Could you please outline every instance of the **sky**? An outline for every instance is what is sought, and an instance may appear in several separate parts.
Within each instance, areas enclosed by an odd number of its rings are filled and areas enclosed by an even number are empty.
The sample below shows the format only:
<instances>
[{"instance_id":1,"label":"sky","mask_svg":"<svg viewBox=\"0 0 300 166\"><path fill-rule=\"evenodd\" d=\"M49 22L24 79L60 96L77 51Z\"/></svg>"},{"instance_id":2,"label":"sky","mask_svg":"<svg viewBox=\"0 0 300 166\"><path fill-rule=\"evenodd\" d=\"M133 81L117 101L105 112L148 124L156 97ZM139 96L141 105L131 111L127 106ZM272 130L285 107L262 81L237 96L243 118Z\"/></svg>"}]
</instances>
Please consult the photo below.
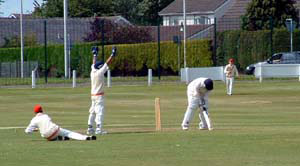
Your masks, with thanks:
<instances>
[{"instance_id":1,"label":"sky","mask_svg":"<svg viewBox=\"0 0 300 166\"><path fill-rule=\"evenodd\" d=\"M1 11L0 17L6 17L13 13L21 13L21 0L4 0L4 4L3 2L0 6L0 13ZM34 10L34 6L33 4L34 0L23 0L23 13L25 14L30 13ZM40 4L42 4L43 0L35 0Z\"/></svg>"}]
</instances>

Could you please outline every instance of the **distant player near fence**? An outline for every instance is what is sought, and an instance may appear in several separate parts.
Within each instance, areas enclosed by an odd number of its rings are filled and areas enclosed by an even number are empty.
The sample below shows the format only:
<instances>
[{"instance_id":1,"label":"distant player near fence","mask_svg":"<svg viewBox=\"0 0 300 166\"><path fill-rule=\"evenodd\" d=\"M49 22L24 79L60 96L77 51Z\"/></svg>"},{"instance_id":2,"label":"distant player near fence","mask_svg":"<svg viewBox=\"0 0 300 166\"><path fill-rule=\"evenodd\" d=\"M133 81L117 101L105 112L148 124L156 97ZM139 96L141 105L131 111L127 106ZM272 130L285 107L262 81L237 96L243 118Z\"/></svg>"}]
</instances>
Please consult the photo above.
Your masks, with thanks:
<instances>
[{"instance_id":1,"label":"distant player near fence","mask_svg":"<svg viewBox=\"0 0 300 166\"><path fill-rule=\"evenodd\" d=\"M46 114L44 112L41 106L42 105L37 104L34 108L34 112L35 116L31 121L27 128L25 129L25 133L29 134L34 132L35 131L40 131L41 136L49 141L62 140L69 140L70 138L76 140L96 140L96 136L90 136L84 135L65 129L62 128L56 124L52 122L51 118Z\"/></svg>"},{"instance_id":2,"label":"distant player near fence","mask_svg":"<svg viewBox=\"0 0 300 166\"><path fill-rule=\"evenodd\" d=\"M232 95L233 85L235 75L236 76L238 77L239 76L238 71L235 65L234 64L234 59L230 58L232 59L229 59L229 64L225 66L224 72L226 75L226 83L227 95Z\"/></svg>"},{"instance_id":3,"label":"distant player near fence","mask_svg":"<svg viewBox=\"0 0 300 166\"><path fill-rule=\"evenodd\" d=\"M90 75L91 79L91 100L92 102L89 110L88 125L87 134L106 134L107 132L103 130L103 122L105 110L104 105L104 91L105 79L104 75L109 69L108 65L112 62L113 57L117 56L116 55L116 51L117 51L116 47L113 47L111 55L106 61L105 63L101 62L97 62L98 52L98 47L94 47L92 48L93 58L93 63L91 67L91 71ZM93 125L94 121L96 124L96 130L94 130Z\"/></svg>"},{"instance_id":4,"label":"distant player near fence","mask_svg":"<svg viewBox=\"0 0 300 166\"><path fill-rule=\"evenodd\" d=\"M185 113L184 118L181 125L183 130L188 130L195 111L198 108L200 108L199 117L200 118L199 129L204 130L211 130L213 129L211 123L211 122L208 111L208 95L213 89L213 81L210 79L201 77L194 80L188 85L187 90L188 104L187 109Z\"/></svg>"}]
</instances>

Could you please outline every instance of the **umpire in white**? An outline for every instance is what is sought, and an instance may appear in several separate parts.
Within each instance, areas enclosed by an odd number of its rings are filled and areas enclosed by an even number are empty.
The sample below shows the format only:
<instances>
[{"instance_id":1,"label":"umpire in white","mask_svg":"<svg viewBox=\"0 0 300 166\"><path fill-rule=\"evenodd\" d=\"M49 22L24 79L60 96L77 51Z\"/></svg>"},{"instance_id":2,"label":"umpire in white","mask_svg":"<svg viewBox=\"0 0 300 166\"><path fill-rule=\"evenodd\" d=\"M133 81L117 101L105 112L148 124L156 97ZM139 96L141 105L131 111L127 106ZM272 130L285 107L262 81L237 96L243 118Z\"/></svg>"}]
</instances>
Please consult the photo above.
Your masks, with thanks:
<instances>
[{"instance_id":1,"label":"umpire in white","mask_svg":"<svg viewBox=\"0 0 300 166\"><path fill-rule=\"evenodd\" d=\"M98 47L94 47L92 48L93 58L93 63L91 67L91 71L90 75L91 79L91 99L92 103L89 110L88 125L87 134L106 134L107 132L103 130L103 122L105 109L104 106L104 89L105 79L104 74L108 71L109 67L108 66L112 61L113 57L117 56L116 55L116 47L113 47L111 56L107 59L105 63L101 62L97 62L98 51ZM93 125L94 121L96 124L96 130L94 130Z\"/></svg>"},{"instance_id":2,"label":"umpire in white","mask_svg":"<svg viewBox=\"0 0 300 166\"><path fill-rule=\"evenodd\" d=\"M187 89L188 105L187 109L185 113L184 118L181 125L183 130L188 130L189 126L194 115L195 110L200 107L199 118L200 118L199 129L204 130L211 130L213 129L211 124L209 115L208 110L208 95L213 89L213 82L212 80L208 78L203 78L201 77L194 80L190 83L189 84Z\"/></svg>"}]
</instances>

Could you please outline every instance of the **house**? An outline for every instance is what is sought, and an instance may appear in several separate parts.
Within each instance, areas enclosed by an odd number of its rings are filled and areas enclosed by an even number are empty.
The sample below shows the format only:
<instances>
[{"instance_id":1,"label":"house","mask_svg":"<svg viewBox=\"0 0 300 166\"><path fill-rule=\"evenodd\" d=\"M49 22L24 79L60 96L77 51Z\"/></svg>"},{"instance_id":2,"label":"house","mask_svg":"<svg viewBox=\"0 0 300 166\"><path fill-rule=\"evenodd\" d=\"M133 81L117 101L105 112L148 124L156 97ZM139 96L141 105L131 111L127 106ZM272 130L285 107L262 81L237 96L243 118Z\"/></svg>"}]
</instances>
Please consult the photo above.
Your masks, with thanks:
<instances>
[{"instance_id":1,"label":"house","mask_svg":"<svg viewBox=\"0 0 300 166\"><path fill-rule=\"evenodd\" d=\"M21 15L22 14L13 13L9 15L8 18L16 19L20 19ZM31 14L23 14L22 17L24 19L32 19L33 17L33 15Z\"/></svg>"},{"instance_id":2,"label":"house","mask_svg":"<svg viewBox=\"0 0 300 166\"><path fill-rule=\"evenodd\" d=\"M229 8L233 5L234 1L235 0L186 0L186 15L187 25L212 24L214 24L214 17L218 18L222 16L226 11ZM184 22L183 15L183 0L175 0L175 1L161 11L160 10L159 15L163 17L163 26L171 26L180 25Z\"/></svg>"},{"instance_id":3,"label":"house","mask_svg":"<svg viewBox=\"0 0 300 166\"><path fill-rule=\"evenodd\" d=\"M35 36L38 43L43 44L44 42L44 25L45 20L47 24L47 39L49 43L61 43L65 42L61 38L64 33L64 18L49 18L45 19L41 18L23 17L23 30L24 36ZM86 18L68 18L68 25L67 27L69 35L70 33L71 42L83 42L83 39L90 30L91 26L91 22L94 22L94 17L90 17ZM5 39L10 39L16 36L20 36L20 25L19 14L11 14L11 17L5 18L0 18L0 47L5 43ZM132 25L128 20L121 16L112 16L108 17L98 17L100 18L110 20L115 23L119 25L127 26Z\"/></svg>"},{"instance_id":4,"label":"house","mask_svg":"<svg viewBox=\"0 0 300 166\"><path fill-rule=\"evenodd\" d=\"M186 17L187 25L214 24L214 18L222 22L227 21L235 21L236 27L235 25L233 29L239 26L237 22L239 22L241 16L245 14L247 6L252 0L186 0ZM161 11L160 10L159 14L163 19L163 26L173 26L180 25L184 22L183 15L183 0L175 0L169 5ZM299 12L300 6L300 0L295 0L296 2L295 6Z\"/></svg>"}]
</instances>

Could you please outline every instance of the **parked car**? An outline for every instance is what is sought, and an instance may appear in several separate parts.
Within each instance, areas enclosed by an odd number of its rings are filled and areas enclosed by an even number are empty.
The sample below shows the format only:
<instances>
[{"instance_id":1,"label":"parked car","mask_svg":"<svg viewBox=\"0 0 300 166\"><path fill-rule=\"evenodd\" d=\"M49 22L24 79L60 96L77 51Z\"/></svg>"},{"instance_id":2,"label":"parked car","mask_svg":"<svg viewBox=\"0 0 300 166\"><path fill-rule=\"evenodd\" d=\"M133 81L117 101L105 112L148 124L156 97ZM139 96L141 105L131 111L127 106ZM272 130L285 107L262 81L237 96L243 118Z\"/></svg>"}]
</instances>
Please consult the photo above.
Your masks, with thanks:
<instances>
[{"instance_id":1,"label":"parked car","mask_svg":"<svg viewBox=\"0 0 300 166\"><path fill-rule=\"evenodd\" d=\"M300 64L300 51L296 51L298 52L283 52L274 54L272 57L263 62L259 62L259 63L264 64ZM246 67L245 73L249 75L254 74L255 69L255 65L259 64L257 62L256 64L252 64Z\"/></svg>"}]
</instances>

